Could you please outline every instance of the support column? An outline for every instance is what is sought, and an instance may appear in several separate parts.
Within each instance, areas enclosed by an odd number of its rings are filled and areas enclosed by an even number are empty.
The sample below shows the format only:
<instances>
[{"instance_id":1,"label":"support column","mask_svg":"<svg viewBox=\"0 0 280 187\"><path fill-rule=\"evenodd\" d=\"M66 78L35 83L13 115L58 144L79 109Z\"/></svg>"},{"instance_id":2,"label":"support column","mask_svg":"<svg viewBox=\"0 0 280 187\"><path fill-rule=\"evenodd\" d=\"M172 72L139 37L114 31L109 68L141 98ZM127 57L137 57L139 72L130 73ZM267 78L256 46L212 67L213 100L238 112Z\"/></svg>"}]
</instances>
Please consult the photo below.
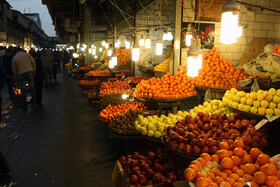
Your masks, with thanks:
<instances>
[{"instance_id":1,"label":"support column","mask_svg":"<svg viewBox=\"0 0 280 187\"><path fill-rule=\"evenodd\" d=\"M182 8L180 0L176 0L176 7L175 24L175 29L174 46L174 54L173 69L173 73L174 75L177 71L177 69L181 62L181 32L182 14Z\"/></svg>"}]
</instances>

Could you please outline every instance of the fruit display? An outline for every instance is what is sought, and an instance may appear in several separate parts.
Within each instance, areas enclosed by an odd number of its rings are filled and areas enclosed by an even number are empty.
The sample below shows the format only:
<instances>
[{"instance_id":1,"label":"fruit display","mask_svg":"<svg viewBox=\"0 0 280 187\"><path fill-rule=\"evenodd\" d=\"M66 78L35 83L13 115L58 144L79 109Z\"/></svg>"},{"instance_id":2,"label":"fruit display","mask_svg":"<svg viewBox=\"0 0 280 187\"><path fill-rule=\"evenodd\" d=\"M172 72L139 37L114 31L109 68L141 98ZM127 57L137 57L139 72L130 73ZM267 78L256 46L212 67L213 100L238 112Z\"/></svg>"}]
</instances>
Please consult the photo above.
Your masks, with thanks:
<instances>
[{"instance_id":1,"label":"fruit display","mask_svg":"<svg viewBox=\"0 0 280 187\"><path fill-rule=\"evenodd\" d=\"M143 80L137 85L135 90L133 94L134 94L135 97L147 97L151 98L168 99L180 98L195 95L197 94L194 83L196 79L186 76L186 72L181 72L179 73L174 74L176 75L172 75L169 73L165 74L164 76L160 78L156 78L154 77L148 80Z\"/></svg>"},{"instance_id":2,"label":"fruit display","mask_svg":"<svg viewBox=\"0 0 280 187\"><path fill-rule=\"evenodd\" d=\"M221 114L219 117L217 114L212 114L210 117L208 113L199 112L195 118L193 119L191 115L187 115L184 119L177 122L176 125L171 125L167 127L167 132L163 136L163 140L166 145L174 149L178 150L182 152L196 154L205 153L209 153L214 154L219 148L219 143L223 141L227 142L230 150L233 150L235 144L236 144L242 140L243 146L246 151L249 151L251 147L263 148L266 146L267 142L260 130L256 131L255 130L254 126L257 122L257 120L253 120L241 119L241 115L237 113L233 116L227 118L225 114Z\"/></svg>"},{"instance_id":3,"label":"fruit display","mask_svg":"<svg viewBox=\"0 0 280 187\"><path fill-rule=\"evenodd\" d=\"M100 61L102 61L106 59L107 57L107 50L103 50L102 56L100 57Z\"/></svg>"},{"instance_id":4,"label":"fruit display","mask_svg":"<svg viewBox=\"0 0 280 187\"><path fill-rule=\"evenodd\" d=\"M167 149L163 149L159 148L155 152L149 151L146 156L141 155L137 152L135 152L131 155L126 156L122 156L119 160L126 175L129 179L130 184L137 186L148 186L156 184L163 183L168 186L172 186L173 182L184 180L184 170L187 164L182 160L177 159L175 155Z\"/></svg>"},{"instance_id":5,"label":"fruit display","mask_svg":"<svg viewBox=\"0 0 280 187\"><path fill-rule=\"evenodd\" d=\"M84 66L80 66L79 68L80 72L82 70L91 70L91 66L90 65L86 65Z\"/></svg>"},{"instance_id":6,"label":"fruit display","mask_svg":"<svg viewBox=\"0 0 280 187\"><path fill-rule=\"evenodd\" d=\"M114 106L125 103L126 102L128 101L123 99L122 100L122 95L120 94L105 94L107 95L103 96L101 100L100 101L100 102L103 107L107 107L109 105Z\"/></svg>"},{"instance_id":7,"label":"fruit display","mask_svg":"<svg viewBox=\"0 0 280 187\"><path fill-rule=\"evenodd\" d=\"M70 63L66 63L65 66L66 67L71 67L72 66L72 62L68 62Z\"/></svg>"},{"instance_id":8,"label":"fruit display","mask_svg":"<svg viewBox=\"0 0 280 187\"><path fill-rule=\"evenodd\" d=\"M201 154L199 158L191 162L188 168L184 172L185 179L194 182L197 187L207 186L211 187L216 186L220 186L227 187L225 186L241 187L246 184L252 187L264 186L275 187L279 186L280 184L279 168L276 162L270 160L270 156L264 153L257 148L253 148L248 151L244 150L244 144L241 139L239 144L235 144L233 151L229 150L227 142L221 142L220 145L221 149L217 150L212 156L210 154L206 153Z\"/></svg>"},{"instance_id":9,"label":"fruit display","mask_svg":"<svg viewBox=\"0 0 280 187\"><path fill-rule=\"evenodd\" d=\"M160 64L159 64L154 67L154 71L165 72L166 72L168 65L171 60L171 56L170 58L163 59L165 60Z\"/></svg>"},{"instance_id":10,"label":"fruit display","mask_svg":"<svg viewBox=\"0 0 280 187\"><path fill-rule=\"evenodd\" d=\"M159 117L156 115L144 117L141 115L139 115L136 121L134 126L136 130L142 134L144 136L152 137L157 138L161 138L162 134L167 131L166 130L169 125L173 125L179 120L184 119L188 112L186 112L178 111L177 114L173 115L172 113L169 113L168 116L162 115Z\"/></svg>"},{"instance_id":11,"label":"fruit display","mask_svg":"<svg viewBox=\"0 0 280 187\"><path fill-rule=\"evenodd\" d=\"M129 82L131 84L138 84L143 80L147 80L151 78L149 77L128 77L124 79L125 82Z\"/></svg>"},{"instance_id":12,"label":"fruit display","mask_svg":"<svg viewBox=\"0 0 280 187\"><path fill-rule=\"evenodd\" d=\"M97 71L93 70L88 72L87 75L90 76L103 77L107 77L112 76L112 73L107 69L105 70Z\"/></svg>"},{"instance_id":13,"label":"fruit display","mask_svg":"<svg viewBox=\"0 0 280 187\"><path fill-rule=\"evenodd\" d=\"M247 79L248 77L247 75L243 73L245 71L242 69L238 69L240 70L235 69L233 64L232 61L228 61L224 58L218 54L215 47L213 47L210 52L203 56L202 68L199 70L199 74L196 80L196 86L202 87L217 88L223 89L238 88L239 90L240 86L238 84L239 79L240 80Z\"/></svg>"},{"instance_id":14,"label":"fruit display","mask_svg":"<svg viewBox=\"0 0 280 187\"><path fill-rule=\"evenodd\" d=\"M269 76L261 74L250 74L249 77L258 77L269 78Z\"/></svg>"},{"instance_id":15,"label":"fruit display","mask_svg":"<svg viewBox=\"0 0 280 187\"><path fill-rule=\"evenodd\" d=\"M280 77L280 73L276 71L270 71L266 72L265 76L269 77L273 80L274 79L279 79Z\"/></svg>"},{"instance_id":16,"label":"fruit display","mask_svg":"<svg viewBox=\"0 0 280 187\"><path fill-rule=\"evenodd\" d=\"M233 112L225 106L221 100L218 100L214 99L216 100L211 100L209 104L209 102L205 102L201 105L199 105L190 110L190 116L191 114L192 118L195 118L199 112L208 113L210 117L213 114L217 114L218 116L223 113L226 114L227 118L228 118L233 115Z\"/></svg>"},{"instance_id":17,"label":"fruit display","mask_svg":"<svg viewBox=\"0 0 280 187\"><path fill-rule=\"evenodd\" d=\"M100 81L97 79L93 80L81 80L79 81L79 85L84 86L96 86L100 85Z\"/></svg>"},{"instance_id":18,"label":"fruit display","mask_svg":"<svg viewBox=\"0 0 280 187\"><path fill-rule=\"evenodd\" d=\"M129 109L142 111L142 109L146 108L142 103L136 102L129 102L115 106L108 105L107 107L100 112L98 117L101 122L103 122L107 123L112 121L116 116L125 114Z\"/></svg>"},{"instance_id":19,"label":"fruit display","mask_svg":"<svg viewBox=\"0 0 280 187\"><path fill-rule=\"evenodd\" d=\"M224 96L223 99L224 104L233 108L247 112L253 113L254 114L265 115L274 116L272 115L279 116L280 116L280 89L276 90L277 89L272 88L267 91L262 90L258 90L258 92L245 93L244 91L239 91L233 88L233 89L227 91Z\"/></svg>"},{"instance_id":20,"label":"fruit display","mask_svg":"<svg viewBox=\"0 0 280 187\"><path fill-rule=\"evenodd\" d=\"M116 80L118 81L110 82L110 81L102 83L100 87L100 94L99 92L100 97L104 97L107 94L116 94L121 93L130 95L131 93L132 95L132 87L124 81L122 81Z\"/></svg>"},{"instance_id":21,"label":"fruit display","mask_svg":"<svg viewBox=\"0 0 280 187\"><path fill-rule=\"evenodd\" d=\"M115 52L117 56L117 64L120 65L124 65L128 63L131 57L131 50L129 49L124 49L118 48L120 49L116 49Z\"/></svg>"},{"instance_id":22,"label":"fruit display","mask_svg":"<svg viewBox=\"0 0 280 187\"><path fill-rule=\"evenodd\" d=\"M119 115L112 120L109 124L109 127L111 131L118 134L129 135L133 135L138 134L134 127L134 123L137 117L138 117L139 111L135 111L130 109L123 115Z\"/></svg>"}]
</instances>

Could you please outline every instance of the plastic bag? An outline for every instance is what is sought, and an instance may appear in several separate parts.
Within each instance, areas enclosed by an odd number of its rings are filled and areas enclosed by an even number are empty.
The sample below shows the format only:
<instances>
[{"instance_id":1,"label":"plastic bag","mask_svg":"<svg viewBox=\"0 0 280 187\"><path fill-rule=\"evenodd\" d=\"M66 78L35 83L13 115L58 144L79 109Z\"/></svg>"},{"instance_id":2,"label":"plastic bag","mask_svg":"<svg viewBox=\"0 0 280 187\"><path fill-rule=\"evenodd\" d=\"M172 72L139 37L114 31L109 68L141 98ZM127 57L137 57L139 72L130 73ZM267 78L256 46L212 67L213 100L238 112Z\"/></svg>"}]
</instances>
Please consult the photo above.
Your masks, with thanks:
<instances>
[{"instance_id":1,"label":"plastic bag","mask_svg":"<svg viewBox=\"0 0 280 187\"><path fill-rule=\"evenodd\" d=\"M211 99L212 101L211 96L211 92L209 88L208 88L205 93L204 100L205 102L209 102L210 104Z\"/></svg>"},{"instance_id":2,"label":"plastic bag","mask_svg":"<svg viewBox=\"0 0 280 187\"><path fill-rule=\"evenodd\" d=\"M239 80L238 83L240 86L240 87L244 87L247 86L247 85L252 83L252 79L251 78L247 78L249 79Z\"/></svg>"},{"instance_id":3,"label":"plastic bag","mask_svg":"<svg viewBox=\"0 0 280 187\"><path fill-rule=\"evenodd\" d=\"M256 91L260 90L259 83L258 85L257 78L254 78L254 82L251 88L251 92L258 92Z\"/></svg>"}]
</instances>

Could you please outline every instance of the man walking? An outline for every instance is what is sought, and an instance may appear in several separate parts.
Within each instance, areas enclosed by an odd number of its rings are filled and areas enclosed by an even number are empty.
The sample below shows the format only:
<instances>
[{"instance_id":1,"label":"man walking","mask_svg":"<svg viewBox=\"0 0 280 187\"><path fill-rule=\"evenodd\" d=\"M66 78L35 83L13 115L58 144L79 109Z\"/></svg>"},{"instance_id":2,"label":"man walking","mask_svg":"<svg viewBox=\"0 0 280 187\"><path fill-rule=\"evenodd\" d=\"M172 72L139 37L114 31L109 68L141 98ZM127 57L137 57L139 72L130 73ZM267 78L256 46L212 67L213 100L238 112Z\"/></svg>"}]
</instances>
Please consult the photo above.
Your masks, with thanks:
<instances>
[{"instance_id":1,"label":"man walking","mask_svg":"<svg viewBox=\"0 0 280 187\"><path fill-rule=\"evenodd\" d=\"M36 96L35 89L35 81L34 81L36 73L36 64L32 56L21 49L17 49L16 51L17 51L12 61L12 69L16 84L18 85L18 81L20 81L20 84L22 92L22 97L23 107L27 109L26 92L26 82L28 82L30 87L32 99L33 106L37 106Z\"/></svg>"}]
</instances>

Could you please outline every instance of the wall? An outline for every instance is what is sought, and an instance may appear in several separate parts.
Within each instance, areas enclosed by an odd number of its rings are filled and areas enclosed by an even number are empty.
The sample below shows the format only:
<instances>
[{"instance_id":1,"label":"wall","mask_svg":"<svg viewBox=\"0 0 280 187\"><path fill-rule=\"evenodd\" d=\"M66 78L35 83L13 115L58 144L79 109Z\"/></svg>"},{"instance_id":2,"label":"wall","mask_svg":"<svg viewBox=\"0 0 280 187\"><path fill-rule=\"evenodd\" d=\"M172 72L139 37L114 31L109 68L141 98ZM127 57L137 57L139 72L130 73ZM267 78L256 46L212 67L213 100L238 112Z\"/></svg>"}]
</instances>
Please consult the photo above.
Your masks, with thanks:
<instances>
[{"instance_id":1,"label":"wall","mask_svg":"<svg viewBox=\"0 0 280 187\"><path fill-rule=\"evenodd\" d=\"M280 14L265 10L261 11L261 8L254 8L247 6L241 5L240 16L240 23L243 27L243 35L239 38L237 43L229 45L222 44L218 41L220 41L220 35L221 23L216 21L215 26L215 46L221 55L229 60L231 60L236 64L241 58L244 52L254 37L255 38L280 38ZM261 6L269 8L280 11L280 5L279 0L243 0L243 2ZM184 6L193 21L194 9L195 5L194 0L184 0ZM187 57L186 54L186 49L182 49L182 56L181 60L185 62ZM184 14L183 21L188 22L186 15Z\"/></svg>"},{"instance_id":2,"label":"wall","mask_svg":"<svg viewBox=\"0 0 280 187\"><path fill-rule=\"evenodd\" d=\"M174 31L175 9L175 2L177 1L171 0L157 0L152 3L138 12L136 14L135 22L135 26L138 31L137 33L136 31L136 38L140 39L140 38L142 34L145 39L147 33L146 30L149 30L152 26L167 25L171 25L172 33L174 36ZM149 49L144 48L140 48L140 58L139 62L136 63L135 68L135 75L139 75L143 74L139 71L137 64L142 62L146 59L150 58L154 59L151 61L156 62L158 58L158 62L162 62L162 58L155 57L156 48L155 48L159 33L163 34L164 30L165 29L161 29L157 30L150 30L151 44L151 48ZM173 43L170 41L164 41L164 49L167 45L171 45Z\"/></svg>"}]
</instances>

